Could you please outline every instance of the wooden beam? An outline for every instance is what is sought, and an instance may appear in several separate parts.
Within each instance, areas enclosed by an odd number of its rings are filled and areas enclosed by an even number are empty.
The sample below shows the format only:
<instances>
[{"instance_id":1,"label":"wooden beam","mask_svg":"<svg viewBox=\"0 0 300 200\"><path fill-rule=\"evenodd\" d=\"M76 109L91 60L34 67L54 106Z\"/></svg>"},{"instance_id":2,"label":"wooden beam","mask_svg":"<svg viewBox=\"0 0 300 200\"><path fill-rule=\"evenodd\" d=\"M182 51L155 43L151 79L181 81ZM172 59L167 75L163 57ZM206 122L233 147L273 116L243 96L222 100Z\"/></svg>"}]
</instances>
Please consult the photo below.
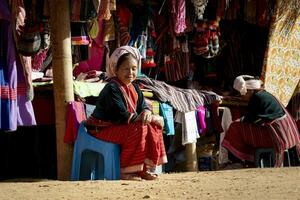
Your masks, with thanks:
<instances>
[{"instance_id":1,"label":"wooden beam","mask_svg":"<svg viewBox=\"0 0 300 200\"><path fill-rule=\"evenodd\" d=\"M72 156L73 149L71 145L65 144L63 141L66 126L65 122L66 104L74 99L72 72L71 38L70 25L70 17L69 0L49 0L50 6L50 18L51 40L52 45L53 49L53 58L52 62L53 68L53 86L54 92L55 112L56 132L57 166L57 180L69 180L70 176Z\"/></svg>"},{"instance_id":2,"label":"wooden beam","mask_svg":"<svg viewBox=\"0 0 300 200\"><path fill-rule=\"evenodd\" d=\"M186 149L185 148L186 164L186 169L188 172L197 171L198 171L197 153L196 148L196 143L190 143L185 145Z\"/></svg>"}]
</instances>

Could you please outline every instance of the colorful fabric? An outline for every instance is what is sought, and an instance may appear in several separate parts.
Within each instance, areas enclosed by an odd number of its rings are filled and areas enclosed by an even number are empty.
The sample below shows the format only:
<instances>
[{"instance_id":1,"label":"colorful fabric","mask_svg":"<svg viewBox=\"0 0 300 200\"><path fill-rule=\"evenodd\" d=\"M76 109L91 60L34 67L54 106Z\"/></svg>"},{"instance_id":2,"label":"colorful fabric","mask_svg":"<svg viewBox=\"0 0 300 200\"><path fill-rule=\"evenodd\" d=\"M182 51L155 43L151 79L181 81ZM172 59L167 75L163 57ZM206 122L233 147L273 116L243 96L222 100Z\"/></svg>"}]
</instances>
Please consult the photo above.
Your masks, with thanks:
<instances>
[{"instance_id":1,"label":"colorful fabric","mask_svg":"<svg viewBox=\"0 0 300 200\"><path fill-rule=\"evenodd\" d=\"M33 57L32 62L32 70L35 71L42 71L43 65L43 63L47 57L47 53L49 49L43 49L41 50Z\"/></svg>"},{"instance_id":2,"label":"colorful fabric","mask_svg":"<svg viewBox=\"0 0 300 200\"><path fill-rule=\"evenodd\" d=\"M89 36L73 36L72 35L71 40L72 45L88 45L90 44L90 40Z\"/></svg>"},{"instance_id":3,"label":"colorful fabric","mask_svg":"<svg viewBox=\"0 0 300 200\"><path fill-rule=\"evenodd\" d=\"M232 153L241 160L245 160L254 162L255 154L255 150L258 148L272 148L274 147L271 135L271 130L266 127L254 124L246 123L235 121L230 126L228 130L225 134L222 144L222 146Z\"/></svg>"},{"instance_id":4,"label":"colorful fabric","mask_svg":"<svg viewBox=\"0 0 300 200\"><path fill-rule=\"evenodd\" d=\"M67 143L74 144L76 140L77 136L78 129L80 124L83 120L86 120L86 116L84 106L85 105L81 102L72 101L67 104L66 115L66 131L64 137L64 142Z\"/></svg>"},{"instance_id":5,"label":"colorful fabric","mask_svg":"<svg viewBox=\"0 0 300 200\"><path fill-rule=\"evenodd\" d=\"M116 38L115 34L116 30L115 32L115 23L113 18L111 17L110 19L106 21L105 19L104 24L104 39L102 39L106 42L110 41L115 40L115 36Z\"/></svg>"},{"instance_id":6,"label":"colorful fabric","mask_svg":"<svg viewBox=\"0 0 300 200\"><path fill-rule=\"evenodd\" d=\"M286 115L284 119L282 120L275 120L273 123L267 124L268 128L271 129L272 133L271 135L274 143L274 147L276 152L275 165L275 166L279 167L282 166L284 157L284 151L293 147L296 146L297 153L299 159L300 155L300 135L298 130L297 125L293 119L287 111L286 110Z\"/></svg>"},{"instance_id":7,"label":"colorful fabric","mask_svg":"<svg viewBox=\"0 0 300 200\"><path fill-rule=\"evenodd\" d=\"M112 1L108 0L102 0L100 6L98 14L98 18L106 20L109 20L111 16L110 7L110 2Z\"/></svg>"},{"instance_id":8,"label":"colorful fabric","mask_svg":"<svg viewBox=\"0 0 300 200\"><path fill-rule=\"evenodd\" d=\"M174 32L177 34L183 33L187 27L186 24L186 5L185 0L172 0L172 13L174 17L173 16L174 24Z\"/></svg>"},{"instance_id":9,"label":"colorful fabric","mask_svg":"<svg viewBox=\"0 0 300 200\"><path fill-rule=\"evenodd\" d=\"M132 16L133 16L131 12L126 6L122 5L119 5L117 11L117 25L119 29L118 38L119 42L119 46L121 46L128 45L131 39L131 37L129 33L129 27L132 20Z\"/></svg>"},{"instance_id":10,"label":"colorful fabric","mask_svg":"<svg viewBox=\"0 0 300 200\"><path fill-rule=\"evenodd\" d=\"M195 111L198 106L210 104L216 101L221 101L222 97L215 93L211 91L200 90L194 89L185 89L179 88L169 85L162 81L151 79L147 77L141 77L136 81L142 84L144 88L152 90L154 94L155 94L159 101L163 102L167 102L176 110L182 112Z\"/></svg>"},{"instance_id":11,"label":"colorful fabric","mask_svg":"<svg viewBox=\"0 0 300 200\"><path fill-rule=\"evenodd\" d=\"M282 166L283 160L283 156L284 150L289 149L295 146L300 157L300 135L295 122L287 111L283 107L285 115L276 119L271 122L261 125L257 123L248 123L244 122L236 121L230 125L229 129L226 133L222 145L230 151L237 157L242 160L254 161L254 153L257 148L274 148L276 153L275 164L276 168Z\"/></svg>"},{"instance_id":12,"label":"colorful fabric","mask_svg":"<svg viewBox=\"0 0 300 200\"><path fill-rule=\"evenodd\" d=\"M146 164L151 167L152 167L166 163L167 161L163 139L162 132L162 128L153 123L146 125L142 125L141 122L137 122L133 123L120 125L115 125L104 128L99 132L93 131L89 131L92 135L102 140L118 144L120 144L122 149L120 157L121 171L123 173L128 173L133 172L142 171L144 164Z\"/></svg>"},{"instance_id":13,"label":"colorful fabric","mask_svg":"<svg viewBox=\"0 0 300 200\"><path fill-rule=\"evenodd\" d=\"M279 18L273 19L271 26L268 47L265 56L264 64L263 68L262 77L264 80L264 85L266 90L271 93L275 96L286 106L291 98L300 79L300 17L299 15L294 25L288 34L284 33L282 29L286 24L285 20L289 13L289 10L287 10L282 18L278 19Z\"/></svg>"},{"instance_id":14,"label":"colorful fabric","mask_svg":"<svg viewBox=\"0 0 300 200\"><path fill-rule=\"evenodd\" d=\"M24 75L24 71L19 58L16 52L16 49L13 38L13 29L11 21L10 22L11 18L7 1L0 1L0 59L0 95L1 113L1 117L0 130L13 131L17 129L17 126L29 126L36 125L35 118L31 102L27 98L27 89L26 80Z\"/></svg>"},{"instance_id":15,"label":"colorful fabric","mask_svg":"<svg viewBox=\"0 0 300 200\"><path fill-rule=\"evenodd\" d=\"M84 72L87 72L91 70L94 70L101 71L101 70L103 63L104 54L105 48L103 44L104 33L103 26L103 21L102 19L98 19L97 22L100 29L96 38L89 41L87 42L91 42L91 46L89 48L89 58L86 60L81 61L73 70L73 74L76 78L80 73ZM73 38L72 40L72 45L73 43Z\"/></svg>"}]
</instances>

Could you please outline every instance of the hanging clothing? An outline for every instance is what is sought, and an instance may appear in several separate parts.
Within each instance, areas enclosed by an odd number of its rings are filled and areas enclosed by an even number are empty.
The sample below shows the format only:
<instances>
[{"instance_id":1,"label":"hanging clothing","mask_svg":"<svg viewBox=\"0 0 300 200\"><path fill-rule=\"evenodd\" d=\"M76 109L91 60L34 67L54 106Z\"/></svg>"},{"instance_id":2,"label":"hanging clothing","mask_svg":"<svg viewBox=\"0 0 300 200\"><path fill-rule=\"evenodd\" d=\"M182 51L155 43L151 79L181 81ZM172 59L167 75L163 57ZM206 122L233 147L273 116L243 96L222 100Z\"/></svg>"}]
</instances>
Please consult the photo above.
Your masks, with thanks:
<instances>
[{"instance_id":1,"label":"hanging clothing","mask_svg":"<svg viewBox=\"0 0 300 200\"><path fill-rule=\"evenodd\" d=\"M11 16L9 10L8 2L5 0L0 2L0 69L0 92L1 114L1 121L0 128L1 130L14 131L17 129L17 126L27 126L36 125L35 118L31 101L28 100L26 94L27 88L23 69L21 64L20 59L16 52L15 44L13 38L13 29L12 25Z\"/></svg>"},{"instance_id":2,"label":"hanging clothing","mask_svg":"<svg viewBox=\"0 0 300 200\"><path fill-rule=\"evenodd\" d=\"M182 124L182 145L190 144L192 143L196 143L198 138L200 138L200 137L197 124L196 113L195 111L191 111L184 113L180 112L176 112L175 119L175 121L181 124Z\"/></svg>"},{"instance_id":3,"label":"hanging clothing","mask_svg":"<svg viewBox=\"0 0 300 200\"><path fill-rule=\"evenodd\" d=\"M92 70L103 71L102 68L103 61L104 55L104 49L105 49L103 41L104 37L103 20L101 19L97 19L98 27L99 25L99 30L98 34L96 38L91 40L91 45L89 48L89 59L81 61L73 70L73 75L76 77L81 73L87 72Z\"/></svg>"},{"instance_id":4,"label":"hanging clothing","mask_svg":"<svg viewBox=\"0 0 300 200\"><path fill-rule=\"evenodd\" d=\"M26 25L25 22L26 19L32 17L26 15L25 5L23 1L24 0L11 0L10 3L12 20L12 25L13 23L14 27L12 27L14 38L15 41L18 47L19 40L21 39L21 36L24 31ZM32 82L32 60L31 56L25 56L18 53L17 55L20 59L21 66L23 67L25 84L26 84L26 95L28 100L32 101L34 97L34 94Z\"/></svg>"},{"instance_id":5,"label":"hanging clothing","mask_svg":"<svg viewBox=\"0 0 300 200\"><path fill-rule=\"evenodd\" d=\"M288 17L293 11L298 6L290 4L290 8L285 11L283 16L276 16L276 18L272 20L270 28L270 35L263 65L263 69L261 77L264 81L264 86L266 90L274 95L286 106L291 98L300 80L300 36L299 38L300 30L300 15L296 18L294 24L288 21ZM285 29L285 27L291 25L291 29ZM279 9L277 5L275 12L276 14ZM278 5L282 1L276 1Z\"/></svg>"},{"instance_id":6,"label":"hanging clothing","mask_svg":"<svg viewBox=\"0 0 300 200\"><path fill-rule=\"evenodd\" d=\"M92 135L102 140L114 143L121 145L121 150L122 148L120 159L121 169L121 173L130 173L140 171L142 171L145 164L151 167L163 164L167 162L161 127L153 123L144 126L141 121L135 121L138 117L147 107L141 91L136 84L124 85L118 79L114 78L103 89L100 94L94 111L87 121L87 128Z\"/></svg>"},{"instance_id":7,"label":"hanging clothing","mask_svg":"<svg viewBox=\"0 0 300 200\"><path fill-rule=\"evenodd\" d=\"M173 15L174 32L177 34L185 33L184 32L187 27L186 24L186 5L185 0L172 0L171 3L171 12Z\"/></svg>"},{"instance_id":8,"label":"hanging clothing","mask_svg":"<svg viewBox=\"0 0 300 200\"><path fill-rule=\"evenodd\" d=\"M221 124L224 131L221 133L220 134L219 152L219 164L223 164L228 162L228 152L226 148L225 148L221 145L225 136L225 134L229 128L231 123L232 123L232 117L230 109L226 107L223 107L219 109L222 109L223 111Z\"/></svg>"},{"instance_id":9,"label":"hanging clothing","mask_svg":"<svg viewBox=\"0 0 300 200\"><path fill-rule=\"evenodd\" d=\"M211 91L198 90L194 89L184 89L175 87L167 84L167 83L148 78L149 77L140 77L136 81L142 84L144 88L152 90L158 99L158 100L162 102L166 102L170 103L172 107L178 111L182 112L195 111L198 106L210 104L216 101L220 101L222 97L215 93Z\"/></svg>"}]
</instances>

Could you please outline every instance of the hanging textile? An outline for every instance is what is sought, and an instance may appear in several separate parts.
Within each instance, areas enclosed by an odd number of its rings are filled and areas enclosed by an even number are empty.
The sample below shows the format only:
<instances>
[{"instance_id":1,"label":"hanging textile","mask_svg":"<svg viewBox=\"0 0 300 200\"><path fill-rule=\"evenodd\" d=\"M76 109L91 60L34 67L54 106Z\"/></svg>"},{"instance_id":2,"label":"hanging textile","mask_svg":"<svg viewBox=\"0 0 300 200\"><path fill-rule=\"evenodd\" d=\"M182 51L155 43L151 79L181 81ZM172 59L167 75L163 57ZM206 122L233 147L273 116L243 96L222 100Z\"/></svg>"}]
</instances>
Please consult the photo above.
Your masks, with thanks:
<instances>
[{"instance_id":1,"label":"hanging textile","mask_svg":"<svg viewBox=\"0 0 300 200\"><path fill-rule=\"evenodd\" d=\"M300 15L296 16L296 20L292 27L291 26L287 34L285 27L288 23L291 10L287 9L279 19L278 15L275 20L273 20L271 25L269 41L267 51L265 57L262 75L262 79L264 80L265 89L271 93L275 96L286 106L291 98L298 83L300 79Z\"/></svg>"},{"instance_id":2,"label":"hanging textile","mask_svg":"<svg viewBox=\"0 0 300 200\"><path fill-rule=\"evenodd\" d=\"M24 74L22 66L19 58L16 53L16 48L13 39L13 33L11 20L11 16L9 10L8 2L5 0L0 2L0 69L0 94L1 114L1 118L0 129L7 131L12 131L16 130L18 125L22 125L27 126L35 125L36 123L32 106L31 101L28 100L26 94L26 87Z\"/></svg>"},{"instance_id":3,"label":"hanging textile","mask_svg":"<svg viewBox=\"0 0 300 200\"><path fill-rule=\"evenodd\" d=\"M147 77L140 77L137 81L142 84L143 87L147 89L151 89L158 99L159 101L164 102L168 102L176 110L182 112L195 111L197 108L197 106L212 104L213 102L220 101L222 97L215 93L211 91L198 90L194 89L185 89L179 88L169 85L164 82L151 79Z\"/></svg>"},{"instance_id":4,"label":"hanging textile","mask_svg":"<svg viewBox=\"0 0 300 200\"><path fill-rule=\"evenodd\" d=\"M186 9L185 0L172 0L171 5L171 12L173 15L174 31L177 35L178 34L184 33L184 32L186 28Z\"/></svg>"}]
</instances>

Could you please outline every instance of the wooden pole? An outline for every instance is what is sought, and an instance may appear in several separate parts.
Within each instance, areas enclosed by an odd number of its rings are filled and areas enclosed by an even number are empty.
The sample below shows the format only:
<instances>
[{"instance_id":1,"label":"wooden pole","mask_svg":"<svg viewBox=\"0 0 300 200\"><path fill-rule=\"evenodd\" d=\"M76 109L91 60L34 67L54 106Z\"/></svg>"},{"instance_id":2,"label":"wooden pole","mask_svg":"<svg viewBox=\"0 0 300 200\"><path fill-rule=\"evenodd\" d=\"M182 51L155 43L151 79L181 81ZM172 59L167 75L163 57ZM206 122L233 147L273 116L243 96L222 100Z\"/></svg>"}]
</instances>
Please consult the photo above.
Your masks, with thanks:
<instances>
[{"instance_id":1,"label":"wooden pole","mask_svg":"<svg viewBox=\"0 0 300 200\"><path fill-rule=\"evenodd\" d=\"M192 144L187 144L185 145L186 149L185 148L186 162L186 169L188 172L197 171L198 171L197 153L196 150L196 143L190 143Z\"/></svg>"},{"instance_id":2,"label":"wooden pole","mask_svg":"<svg viewBox=\"0 0 300 200\"><path fill-rule=\"evenodd\" d=\"M53 50L53 58L52 62L53 68L53 84L55 107L56 134L57 164L57 180L69 180L70 176L72 156L72 152L73 150L72 146L64 143L63 140L66 126L65 121L66 106L67 102L74 100L72 73L71 37L70 28L70 19L69 0L49 0L50 6L50 17L51 39Z\"/></svg>"}]
</instances>

